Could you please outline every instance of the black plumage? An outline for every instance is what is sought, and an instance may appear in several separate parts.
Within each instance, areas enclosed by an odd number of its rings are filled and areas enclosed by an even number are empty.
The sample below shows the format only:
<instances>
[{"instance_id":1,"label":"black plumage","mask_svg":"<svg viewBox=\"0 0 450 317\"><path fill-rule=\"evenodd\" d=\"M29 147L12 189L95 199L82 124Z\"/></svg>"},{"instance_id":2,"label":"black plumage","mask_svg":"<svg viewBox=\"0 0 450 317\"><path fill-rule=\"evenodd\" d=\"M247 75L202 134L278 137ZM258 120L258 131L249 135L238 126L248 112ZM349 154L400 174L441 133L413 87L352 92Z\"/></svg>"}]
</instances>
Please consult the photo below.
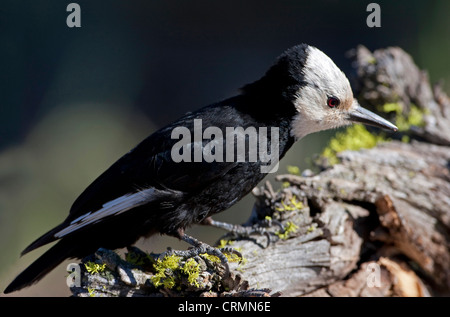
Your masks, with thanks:
<instances>
[{"instance_id":1,"label":"black plumage","mask_svg":"<svg viewBox=\"0 0 450 317\"><path fill-rule=\"evenodd\" d=\"M261 161L251 162L183 162L175 163L171 158L171 149L178 140L171 138L171 132L176 127L183 126L193 131L193 119L202 119L203 128L210 126L217 127L225 131L226 127L275 127L279 129L279 154L281 159L294 142L294 138L289 131L292 118L296 112L292 101L295 92L302 83L301 67L306 57L305 50L308 45L299 45L285 52L270 69L263 78L242 88L240 95L187 114L178 120L154 133L121 158L96 179L75 201L67 218L59 225L29 245L21 254L26 253L48 243L59 240L54 246L26 269L6 288L5 294L32 284L39 280L66 258L81 258L94 252L100 247L114 249L131 245L140 237L158 233L179 236L185 228L229 207L251 191L266 175L260 171ZM125 211L106 216L64 234L64 230L79 222L85 221L108 203L120 197L139 193L145 196ZM204 145L210 140L203 140ZM145 195L149 195L147 203Z\"/></svg>"}]
</instances>

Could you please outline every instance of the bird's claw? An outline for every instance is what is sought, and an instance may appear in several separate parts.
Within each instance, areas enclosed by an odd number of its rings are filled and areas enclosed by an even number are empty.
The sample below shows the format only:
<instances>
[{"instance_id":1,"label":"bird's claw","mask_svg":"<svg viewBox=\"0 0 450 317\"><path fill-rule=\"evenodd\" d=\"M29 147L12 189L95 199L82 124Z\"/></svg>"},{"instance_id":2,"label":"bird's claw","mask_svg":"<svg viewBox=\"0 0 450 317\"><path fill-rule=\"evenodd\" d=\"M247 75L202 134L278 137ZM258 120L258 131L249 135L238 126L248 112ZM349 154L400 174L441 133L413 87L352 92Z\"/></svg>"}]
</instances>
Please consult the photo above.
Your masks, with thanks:
<instances>
[{"instance_id":1,"label":"bird's claw","mask_svg":"<svg viewBox=\"0 0 450 317\"><path fill-rule=\"evenodd\" d=\"M239 263L241 263L243 258L242 254L238 251L232 248L220 248L219 251L223 253L227 253L231 255L236 255L239 259Z\"/></svg>"},{"instance_id":2,"label":"bird's claw","mask_svg":"<svg viewBox=\"0 0 450 317\"><path fill-rule=\"evenodd\" d=\"M265 218L263 221L267 227L271 227L273 225L279 226L281 230L281 232L284 232L286 230L284 225L279 221L275 219L269 218Z\"/></svg>"},{"instance_id":3,"label":"bird's claw","mask_svg":"<svg viewBox=\"0 0 450 317\"><path fill-rule=\"evenodd\" d=\"M249 238L252 234L264 235L267 239L267 245L264 247L267 248L272 241L271 239L271 235L276 235L272 232L265 229L274 225L281 227L279 232L285 232L285 228L283 224L279 221L274 219L268 218L264 219L261 223L251 226L247 226L231 224L224 222L214 220L210 218L203 223L209 225L223 229L229 232L233 237L240 238Z\"/></svg>"},{"instance_id":4,"label":"bird's claw","mask_svg":"<svg viewBox=\"0 0 450 317\"><path fill-rule=\"evenodd\" d=\"M228 276L230 273L229 263L228 259L224 253L233 254L237 255L241 260L243 255L239 252L231 248L223 248L219 249L211 246L196 239L188 235L185 234L180 238L184 241L192 245L192 247L187 250L177 250L169 249L159 256L162 257L173 255L179 256L186 259L201 256L204 254L215 256L219 259L221 263L225 268L225 275L223 276Z\"/></svg>"}]
</instances>

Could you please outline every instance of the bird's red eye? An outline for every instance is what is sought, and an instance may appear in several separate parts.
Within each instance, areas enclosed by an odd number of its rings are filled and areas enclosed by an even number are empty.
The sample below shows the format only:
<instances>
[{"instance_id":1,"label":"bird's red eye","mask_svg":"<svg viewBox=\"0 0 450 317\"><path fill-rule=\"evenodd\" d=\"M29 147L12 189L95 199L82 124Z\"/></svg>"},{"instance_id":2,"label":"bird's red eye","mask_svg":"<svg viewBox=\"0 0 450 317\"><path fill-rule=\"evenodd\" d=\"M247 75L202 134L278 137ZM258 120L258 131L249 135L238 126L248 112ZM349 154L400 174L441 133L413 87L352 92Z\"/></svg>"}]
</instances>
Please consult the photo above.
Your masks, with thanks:
<instances>
[{"instance_id":1,"label":"bird's red eye","mask_svg":"<svg viewBox=\"0 0 450 317\"><path fill-rule=\"evenodd\" d=\"M340 102L341 101L337 98L333 97L329 97L327 101L327 105L331 108L333 108L339 106Z\"/></svg>"}]
</instances>

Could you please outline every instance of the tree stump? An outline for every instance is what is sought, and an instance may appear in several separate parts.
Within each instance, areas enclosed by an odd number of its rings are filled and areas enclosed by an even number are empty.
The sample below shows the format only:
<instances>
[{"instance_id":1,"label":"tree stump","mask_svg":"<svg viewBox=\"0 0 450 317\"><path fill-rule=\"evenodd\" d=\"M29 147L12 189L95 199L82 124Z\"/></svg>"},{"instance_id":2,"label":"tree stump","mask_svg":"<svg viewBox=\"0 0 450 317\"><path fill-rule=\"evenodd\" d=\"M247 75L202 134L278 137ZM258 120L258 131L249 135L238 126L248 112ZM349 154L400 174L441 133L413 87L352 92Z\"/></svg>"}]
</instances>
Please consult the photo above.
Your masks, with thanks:
<instances>
[{"instance_id":1,"label":"tree stump","mask_svg":"<svg viewBox=\"0 0 450 317\"><path fill-rule=\"evenodd\" d=\"M253 191L256 201L250 218L245 225L260 228L261 234L252 234L247 239L224 235L221 243L240 251L243 257L240 262L230 262L231 273L227 274L222 265L207 257L194 259L198 275L186 274L189 259L178 259L178 267L164 271L176 281L176 287L155 286L157 255L142 255L139 250L131 249L129 253L145 259L130 264L109 251L101 250L90 261L106 264L110 275L83 271L80 285L72 287L73 295L82 296L361 296L426 296L449 295L450 288L450 100L439 86L431 87L425 72L417 68L411 57L399 48L380 49L372 53L361 46L348 53L354 69L353 84L357 99L363 105L395 122L401 131L392 136L395 140L379 143L376 147L354 151L343 151L337 154L340 163L332 165L322 157L318 162L318 172L305 171L300 175L278 175L279 184L267 184ZM286 230L280 230L279 222Z\"/></svg>"}]
</instances>

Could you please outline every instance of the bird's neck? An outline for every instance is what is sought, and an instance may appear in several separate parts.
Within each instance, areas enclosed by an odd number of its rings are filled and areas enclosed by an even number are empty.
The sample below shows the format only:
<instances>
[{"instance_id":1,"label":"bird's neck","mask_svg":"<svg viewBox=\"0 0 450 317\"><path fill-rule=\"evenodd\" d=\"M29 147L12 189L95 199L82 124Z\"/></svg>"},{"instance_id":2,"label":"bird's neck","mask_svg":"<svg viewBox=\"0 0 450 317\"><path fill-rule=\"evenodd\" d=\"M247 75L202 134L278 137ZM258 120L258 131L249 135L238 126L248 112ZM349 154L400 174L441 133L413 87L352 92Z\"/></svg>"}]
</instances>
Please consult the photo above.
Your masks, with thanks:
<instances>
[{"instance_id":1,"label":"bird's neck","mask_svg":"<svg viewBox=\"0 0 450 317\"><path fill-rule=\"evenodd\" d=\"M244 94L234 97L234 102L233 103L238 111L242 113L242 115L246 117L245 121L247 126L253 126L257 128L265 127L270 128L274 127L278 128L279 138L279 149L280 159L284 156L288 149L292 146L295 141L295 137L290 133L293 115L295 111L291 111L292 106L286 104L286 102L277 98L269 98L265 99L260 96L255 97L254 95Z\"/></svg>"}]
</instances>

